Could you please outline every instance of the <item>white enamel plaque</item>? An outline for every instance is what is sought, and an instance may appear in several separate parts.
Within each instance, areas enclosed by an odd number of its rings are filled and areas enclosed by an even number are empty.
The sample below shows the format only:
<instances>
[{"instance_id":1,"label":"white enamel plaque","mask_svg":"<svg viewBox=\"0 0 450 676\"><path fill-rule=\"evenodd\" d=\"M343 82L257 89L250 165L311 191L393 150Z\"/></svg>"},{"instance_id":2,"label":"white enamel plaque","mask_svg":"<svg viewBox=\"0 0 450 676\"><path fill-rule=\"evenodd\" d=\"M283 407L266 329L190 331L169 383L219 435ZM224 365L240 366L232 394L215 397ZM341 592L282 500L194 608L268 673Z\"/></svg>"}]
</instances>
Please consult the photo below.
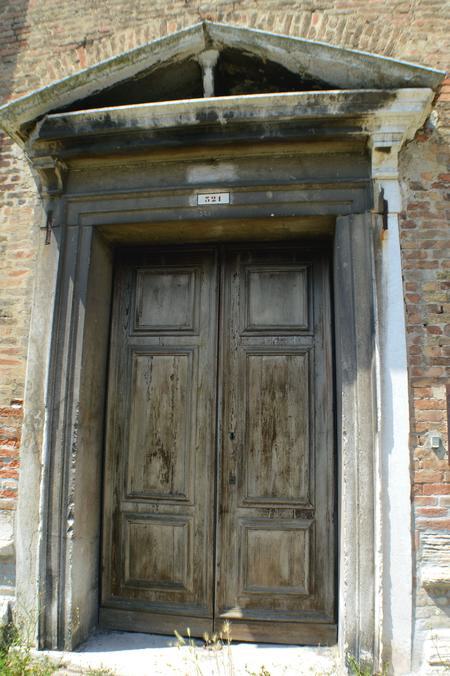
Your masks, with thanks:
<instances>
[{"instance_id":1,"label":"white enamel plaque","mask_svg":"<svg viewBox=\"0 0 450 676\"><path fill-rule=\"evenodd\" d=\"M216 193L202 193L197 195L197 206L205 205L228 204L230 203L230 192L218 192Z\"/></svg>"}]
</instances>

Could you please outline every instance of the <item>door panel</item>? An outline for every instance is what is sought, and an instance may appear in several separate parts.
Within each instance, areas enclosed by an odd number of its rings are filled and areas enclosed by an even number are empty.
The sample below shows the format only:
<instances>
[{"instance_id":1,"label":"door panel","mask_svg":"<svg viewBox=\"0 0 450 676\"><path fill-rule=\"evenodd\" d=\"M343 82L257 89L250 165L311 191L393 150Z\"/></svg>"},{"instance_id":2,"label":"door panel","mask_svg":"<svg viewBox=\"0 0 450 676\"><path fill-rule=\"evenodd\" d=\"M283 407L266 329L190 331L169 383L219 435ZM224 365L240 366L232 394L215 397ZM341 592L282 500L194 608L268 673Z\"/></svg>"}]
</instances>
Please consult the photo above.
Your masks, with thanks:
<instances>
[{"instance_id":1,"label":"door panel","mask_svg":"<svg viewBox=\"0 0 450 676\"><path fill-rule=\"evenodd\" d=\"M195 378L193 371L193 351L169 351L160 352L147 352L133 351L131 370L129 457L127 465L127 494L132 497L179 498L188 500L190 468L192 461L190 450L192 430L190 422L195 416L191 394Z\"/></svg>"},{"instance_id":2,"label":"door panel","mask_svg":"<svg viewBox=\"0 0 450 676\"><path fill-rule=\"evenodd\" d=\"M335 639L334 608L334 480L331 348L328 268L325 259L305 254L302 249L291 246L287 249L270 247L228 250L225 259L222 319L223 401L221 476L218 517L218 546L216 612L217 628L224 619L231 619L234 638L288 642L310 641L312 625L319 641L328 642Z\"/></svg>"},{"instance_id":3,"label":"door panel","mask_svg":"<svg viewBox=\"0 0 450 676\"><path fill-rule=\"evenodd\" d=\"M123 254L117 265L112 329L105 474L105 517L103 566L102 623L107 626L164 631L185 628L186 616L191 617L189 624L193 631L211 630L213 617L214 481L206 481L215 473L215 460L217 268L215 250L195 250L177 251L154 250Z\"/></svg>"},{"instance_id":4,"label":"door panel","mask_svg":"<svg viewBox=\"0 0 450 676\"><path fill-rule=\"evenodd\" d=\"M309 377L308 352L288 353L284 350L266 348L258 352L245 350L245 416L244 447L246 451L243 461L244 485L244 501L248 504L252 502L297 502L306 500L308 496L309 460L309 413L308 388L304 386Z\"/></svg>"}]
</instances>

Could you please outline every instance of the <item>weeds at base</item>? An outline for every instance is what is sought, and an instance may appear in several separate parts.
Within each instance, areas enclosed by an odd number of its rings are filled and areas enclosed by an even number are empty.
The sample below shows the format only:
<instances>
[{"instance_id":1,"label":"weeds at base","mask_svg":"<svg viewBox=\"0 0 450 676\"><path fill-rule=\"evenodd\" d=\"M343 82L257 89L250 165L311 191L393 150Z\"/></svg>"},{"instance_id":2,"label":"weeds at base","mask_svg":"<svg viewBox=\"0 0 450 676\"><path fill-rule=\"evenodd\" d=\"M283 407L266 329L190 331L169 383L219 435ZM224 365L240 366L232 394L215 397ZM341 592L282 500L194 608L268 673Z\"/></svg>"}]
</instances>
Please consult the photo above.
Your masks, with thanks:
<instances>
[{"instance_id":1,"label":"weeds at base","mask_svg":"<svg viewBox=\"0 0 450 676\"><path fill-rule=\"evenodd\" d=\"M353 676L387 676L388 671L387 667L383 667L381 671L374 671L371 666L363 666L357 662L356 658L352 655L348 655L348 664L350 672Z\"/></svg>"},{"instance_id":2,"label":"weeds at base","mask_svg":"<svg viewBox=\"0 0 450 676\"><path fill-rule=\"evenodd\" d=\"M34 676L52 676L63 666L54 662L47 657L37 657L32 654L30 645L23 641L17 628L11 621L9 623L0 628L0 673L3 676L23 676L30 673Z\"/></svg>"},{"instance_id":3,"label":"weeds at base","mask_svg":"<svg viewBox=\"0 0 450 676\"><path fill-rule=\"evenodd\" d=\"M203 634L204 645L200 647L197 642L193 639L189 628L186 629L187 638L185 638L177 631L174 632L177 640L177 648L188 647L189 662L195 676L210 676L211 672L210 665L201 665L202 657L207 650L215 656L214 665L215 669L214 674L218 676L240 676L234 665L231 647L232 641L231 630L231 626L229 622L224 622L221 631L211 635L207 633ZM270 672L262 665L258 671L250 671L246 669L247 676L271 676Z\"/></svg>"}]
</instances>

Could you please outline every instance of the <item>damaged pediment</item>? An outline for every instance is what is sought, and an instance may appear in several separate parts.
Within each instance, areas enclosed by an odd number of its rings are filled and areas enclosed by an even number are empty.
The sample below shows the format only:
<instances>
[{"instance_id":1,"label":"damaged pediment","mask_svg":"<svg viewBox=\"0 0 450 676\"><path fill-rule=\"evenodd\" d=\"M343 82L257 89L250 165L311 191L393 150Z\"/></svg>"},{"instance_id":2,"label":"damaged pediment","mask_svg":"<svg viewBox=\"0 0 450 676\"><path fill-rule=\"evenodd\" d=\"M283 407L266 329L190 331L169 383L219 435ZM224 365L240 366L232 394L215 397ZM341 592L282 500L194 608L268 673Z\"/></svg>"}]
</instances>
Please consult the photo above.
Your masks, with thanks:
<instances>
[{"instance_id":1,"label":"damaged pediment","mask_svg":"<svg viewBox=\"0 0 450 676\"><path fill-rule=\"evenodd\" d=\"M435 90L443 78L441 72L392 59L337 47L318 42L275 34L259 30L232 26L205 21L173 34L153 41L107 60L47 86L0 108L0 122L3 128L20 143L26 142L37 122L50 113L77 111L192 99L263 94L349 90L424 88Z\"/></svg>"}]
</instances>

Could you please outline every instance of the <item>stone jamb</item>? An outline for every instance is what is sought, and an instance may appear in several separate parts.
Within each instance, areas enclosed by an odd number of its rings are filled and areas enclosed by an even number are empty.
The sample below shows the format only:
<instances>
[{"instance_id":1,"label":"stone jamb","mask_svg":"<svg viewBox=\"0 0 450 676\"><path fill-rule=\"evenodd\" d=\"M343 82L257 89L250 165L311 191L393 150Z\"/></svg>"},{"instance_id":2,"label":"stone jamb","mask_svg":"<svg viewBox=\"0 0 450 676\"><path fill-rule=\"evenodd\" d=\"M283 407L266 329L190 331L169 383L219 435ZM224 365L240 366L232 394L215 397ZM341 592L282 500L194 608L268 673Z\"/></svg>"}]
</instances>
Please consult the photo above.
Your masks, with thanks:
<instances>
[{"instance_id":1,"label":"stone jamb","mask_svg":"<svg viewBox=\"0 0 450 676\"><path fill-rule=\"evenodd\" d=\"M339 637L340 655L343 660L349 654L355 656L361 663L373 668L378 648L375 644L375 518L374 472L377 435L376 414L377 399L375 369L375 338L376 334L372 218L371 213L337 217L334 246L335 350L337 405L337 436L339 464L339 516L340 524L339 543Z\"/></svg>"},{"instance_id":2,"label":"stone jamb","mask_svg":"<svg viewBox=\"0 0 450 676\"><path fill-rule=\"evenodd\" d=\"M392 665L395 673L407 673L411 670L413 618L413 541L411 495L411 475L409 441L409 394L407 360L406 325L399 229L399 215L402 205L398 168L398 156L404 139L388 131L372 135L372 175L375 195L382 195L385 202L384 226L376 242L377 305L378 311L379 399L378 411L380 432L378 481L380 538L379 545L382 556L381 582L383 590L380 612L384 627L382 653L385 661Z\"/></svg>"}]
</instances>

